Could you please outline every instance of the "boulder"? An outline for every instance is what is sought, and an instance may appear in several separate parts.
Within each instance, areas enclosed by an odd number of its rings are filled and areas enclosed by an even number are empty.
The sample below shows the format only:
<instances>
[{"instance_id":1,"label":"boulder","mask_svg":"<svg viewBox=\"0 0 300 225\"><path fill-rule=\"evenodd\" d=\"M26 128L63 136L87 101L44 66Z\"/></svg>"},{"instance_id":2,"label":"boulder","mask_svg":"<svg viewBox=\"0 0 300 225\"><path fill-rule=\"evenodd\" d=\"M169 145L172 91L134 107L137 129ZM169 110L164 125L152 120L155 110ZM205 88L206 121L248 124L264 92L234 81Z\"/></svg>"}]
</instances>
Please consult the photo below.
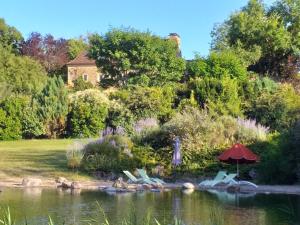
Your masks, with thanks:
<instances>
[{"instance_id":1,"label":"boulder","mask_svg":"<svg viewBox=\"0 0 300 225\"><path fill-rule=\"evenodd\" d=\"M82 185L78 182L74 181L76 182L72 182L71 185L71 189L81 189Z\"/></svg>"},{"instance_id":2,"label":"boulder","mask_svg":"<svg viewBox=\"0 0 300 225\"><path fill-rule=\"evenodd\" d=\"M143 191L144 190L151 190L152 189L152 185L146 184L142 184Z\"/></svg>"},{"instance_id":3,"label":"boulder","mask_svg":"<svg viewBox=\"0 0 300 225\"><path fill-rule=\"evenodd\" d=\"M41 186L42 182L42 180L38 178L24 178L22 181L22 185L26 187L36 187Z\"/></svg>"},{"instance_id":4,"label":"boulder","mask_svg":"<svg viewBox=\"0 0 300 225\"><path fill-rule=\"evenodd\" d=\"M120 177L113 183L112 187L117 188L127 189L128 188L128 184L125 182L124 182L122 177Z\"/></svg>"},{"instance_id":5,"label":"boulder","mask_svg":"<svg viewBox=\"0 0 300 225\"><path fill-rule=\"evenodd\" d=\"M187 182L183 184L182 187L184 189L193 189L196 187L191 183Z\"/></svg>"},{"instance_id":6,"label":"boulder","mask_svg":"<svg viewBox=\"0 0 300 225\"><path fill-rule=\"evenodd\" d=\"M55 181L57 182L55 183L61 183L69 181L65 178L63 177L62 177L58 177Z\"/></svg>"},{"instance_id":7,"label":"boulder","mask_svg":"<svg viewBox=\"0 0 300 225\"><path fill-rule=\"evenodd\" d=\"M71 188L72 182L66 181L67 182L62 182L60 186L58 187L67 188Z\"/></svg>"},{"instance_id":8,"label":"boulder","mask_svg":"<svg viewBox=\"0 0 300 225\"><path fill-rule=\"evenodd\" d=\"M240 186L238 185L232 185L228 186L226 190L227 190L227 192L231 193L235 193L240 191Z\"/></svg>"}]
</instances>

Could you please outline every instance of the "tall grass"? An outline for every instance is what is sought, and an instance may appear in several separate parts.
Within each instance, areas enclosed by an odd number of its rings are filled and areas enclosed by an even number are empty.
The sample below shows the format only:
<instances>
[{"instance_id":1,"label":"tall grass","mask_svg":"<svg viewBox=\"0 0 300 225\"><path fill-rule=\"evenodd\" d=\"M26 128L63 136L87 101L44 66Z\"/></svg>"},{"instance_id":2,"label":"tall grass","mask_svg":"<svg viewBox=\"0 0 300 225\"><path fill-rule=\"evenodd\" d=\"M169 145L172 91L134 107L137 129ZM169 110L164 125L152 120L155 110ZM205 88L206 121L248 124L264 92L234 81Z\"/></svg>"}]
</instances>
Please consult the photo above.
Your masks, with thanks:
<instances>
[{"instance_id":1,"label":"tall grass","mask_svg":"<svg viewBox=\"0 0 300 225\"><path fill-rule=\"evenodd\" d=\"M154 217L149 209L145 216L142 220L138 220L137 213L133 210L131 214L127 217L122 219L118 225L188 225L193 225L191 224L187 224L183 221L175 217L171 221L169 220L160 221ZM117 225L114 222L110 221L105 212L97 201L98 214L97 212L97 218L91 218L82 221L82 224L91 225ZM205 223L202 222L201 225L224 225L223 213L221 209L213 208L210 211L209 220ZM1 208L0 219L0 225L15 225L16 223L12 215L9 207L5 208ZM58 223L52 220L51 216L49 216L47 225L62 225L65 223ZM42 225L40 224L28 224L25 219L24 225Z\"/></svg>"}]
</instances>

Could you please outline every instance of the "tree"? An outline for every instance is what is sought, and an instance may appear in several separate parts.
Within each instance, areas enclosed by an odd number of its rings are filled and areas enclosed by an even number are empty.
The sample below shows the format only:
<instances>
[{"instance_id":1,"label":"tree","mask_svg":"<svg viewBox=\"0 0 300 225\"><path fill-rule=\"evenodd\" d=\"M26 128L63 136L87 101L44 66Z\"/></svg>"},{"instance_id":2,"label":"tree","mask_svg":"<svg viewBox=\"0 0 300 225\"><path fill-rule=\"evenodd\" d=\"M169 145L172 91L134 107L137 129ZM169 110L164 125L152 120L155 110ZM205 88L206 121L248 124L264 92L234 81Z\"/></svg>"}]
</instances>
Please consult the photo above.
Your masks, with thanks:
<instances>
[{"instance_id":1,"label":"tree","mask_svg":"<svg viewBox=\"0 0 300 225\"><path fill-rule=\"evenodd\" d=\"M248 56L252 54L252 59L257 59L257 61L252 60L248 69L262 74L267 74L278 79L286 79L292 77L297 69L290 69L291 66L296 67L300 48L299 44L292 40L299 39L284 21L283 17L273 9L268 11L264 5L258 0L250 0L248 4L239 11L229 16L231 17L213 31L213 49L220 51L227 49L244 49L243 53L249 52ZM293 19L297 19L297 15L292 15ZM257 57L253 57L253 53L257 52ZM296 4L297 0L289 0ZM241 55L246 56L247 54Z\"/></svg>"},{"instance_id":2,"label":"tree","mask_svg":"<svg viewBox=\"0 0 300 225\"><path fill-rule=\"evenodd\" d=\"M47 76L45 71L39 63L27 57L18 56L12 53L8 50L0 46L0 82L5 89L18 94L34 94L41 90L45 83Z\"/></svg>"},{"instance_id":3,"label":"tree","mask_svg":"<svg viewBox=\"0 0 300 225\"><path fill-rule=\"evenodd\" d=\"M90 56L96 60L97 66L103 71L104 75L102 79L102 84L118 86L123 86L129 83L144 85L162 85L168 82L177 81L181 80L185 69L185 62L182 58L178 57L177 58L178 48L174 41L163 39L148 32L141 32L131 29L114 29L102 36L95 34L90 37Z\"/></svg>"},{"instance_id":4,"label":"tree","mask_svg":"<svg viewBox=\"0 0 300 225\"><path fill-rule=\"evenodd\" d=\"M80 39L69 39L67 42L68 52L68 56L70 60L74 59L75 58L83 51L88 49L88 45L83 38L78 38Z\"/></svg>"},{"instance_id":5,"label":"tree","mask_svg":"<svg viewBox=\"0 0 300 225\"><path fill-rule=\"evenodd\" d=\"M41 92L37 96L35 99L38 105L38 114L43 122L44 125L45 135L50 138L55 138L58 136L62 135L65 128L66 117L68 112L68 100L67 91L64 84L63 80L59 77L54 77L48 79L47 83Z\"/></svg>"},{"instance_id":6,"label":"tree","mask_svg":"<svg viewBox=\"0 0 300 225\"><path fill-rule=\"evenodd\" d=\"M27 40L22 43L22 47L21 52L22 50L23 55L29 56L37 60L43 65L47 72L53 74L57 73L61 73L63 68L68 61L69 60L68 55L68 50L67 41L62 38L58 39L54 39L54 37L49 34L43 37L40 33L34 32L30 34Z\"/></svg>"},{"instance_id":7,"label":"tree","mask_svg":"<svg viewBox=\"0 0 300 225\"><path fill-rule=\"evenodd\" d=\"M198 77L212 77L221 78L227 76L234 78L245 79L247 76L247 70L243 62L235 53L231 51L227 51L217 52L212 51L208 57L204 58L197 56L196 55L196 59L192 60L187 63L187 71L189 76L193 78Z\"/></svg>"},{"instance_id":8,"label":"tree","mask_svg":"<svg viewBox=\"0 0 300 225\"><path fill-rule=\"evenodd\" d=\"M6 24L4 19L0 18L0 45L5 48L8 49L9 49L14 53L19 53L20 42L24 39L23 38L20 32L14 27L10 26Z\"/></svg>"}]
</instances>

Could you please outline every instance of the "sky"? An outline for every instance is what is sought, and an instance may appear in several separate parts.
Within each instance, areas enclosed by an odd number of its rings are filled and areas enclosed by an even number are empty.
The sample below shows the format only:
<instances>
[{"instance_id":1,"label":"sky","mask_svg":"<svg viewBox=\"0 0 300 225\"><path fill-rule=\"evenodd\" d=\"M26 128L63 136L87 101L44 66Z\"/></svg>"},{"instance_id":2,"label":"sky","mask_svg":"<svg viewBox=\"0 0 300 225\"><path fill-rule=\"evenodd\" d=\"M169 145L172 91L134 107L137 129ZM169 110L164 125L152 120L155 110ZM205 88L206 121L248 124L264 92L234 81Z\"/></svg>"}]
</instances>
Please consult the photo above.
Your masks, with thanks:
<instances>
[{"instance_id":1,"label":"sky","mask_svg":"<svg viewBox=\"0 0 300 225\"><path fill-rule=\"evenodd\" d=\"M32 32L38 32L42 34L51 34L57 38L75 38L88 33L96 33L105 34L111 27L132 27L142 31L148 30L157 35L165 37L170 33L178 33L181 38L181 49L184 58L189 59L193 58L196 52L204 57L209 53L211 38L210 34L215 24L223 22L232 13L246 5L247 0L139 0L50 0L0 0L0 17L4 18L9 25L14 26L22 33L25 38ZM264 0L267 5L271 4L275 0Z\"/></svg>"}]
</instances>

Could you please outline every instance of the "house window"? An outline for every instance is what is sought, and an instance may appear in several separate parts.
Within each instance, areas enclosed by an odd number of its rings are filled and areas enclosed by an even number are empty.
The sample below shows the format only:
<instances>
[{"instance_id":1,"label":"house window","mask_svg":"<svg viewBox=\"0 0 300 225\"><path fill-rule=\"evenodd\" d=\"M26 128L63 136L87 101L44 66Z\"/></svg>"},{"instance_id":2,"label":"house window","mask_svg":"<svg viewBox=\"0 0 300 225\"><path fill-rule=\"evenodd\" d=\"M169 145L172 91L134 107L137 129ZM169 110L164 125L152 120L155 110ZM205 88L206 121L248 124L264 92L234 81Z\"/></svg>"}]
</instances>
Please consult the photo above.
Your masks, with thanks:
<instances>
[{"instance_id":1,"label":"house window","mask_svg":"<svg viewBox=\"0 0 300 225\"><path fill-rule=\"evenodd\" d=\"M83 75L83 80L86 81L88 81L88 75L86 74Z\"/></svg>"}]
</instances>

